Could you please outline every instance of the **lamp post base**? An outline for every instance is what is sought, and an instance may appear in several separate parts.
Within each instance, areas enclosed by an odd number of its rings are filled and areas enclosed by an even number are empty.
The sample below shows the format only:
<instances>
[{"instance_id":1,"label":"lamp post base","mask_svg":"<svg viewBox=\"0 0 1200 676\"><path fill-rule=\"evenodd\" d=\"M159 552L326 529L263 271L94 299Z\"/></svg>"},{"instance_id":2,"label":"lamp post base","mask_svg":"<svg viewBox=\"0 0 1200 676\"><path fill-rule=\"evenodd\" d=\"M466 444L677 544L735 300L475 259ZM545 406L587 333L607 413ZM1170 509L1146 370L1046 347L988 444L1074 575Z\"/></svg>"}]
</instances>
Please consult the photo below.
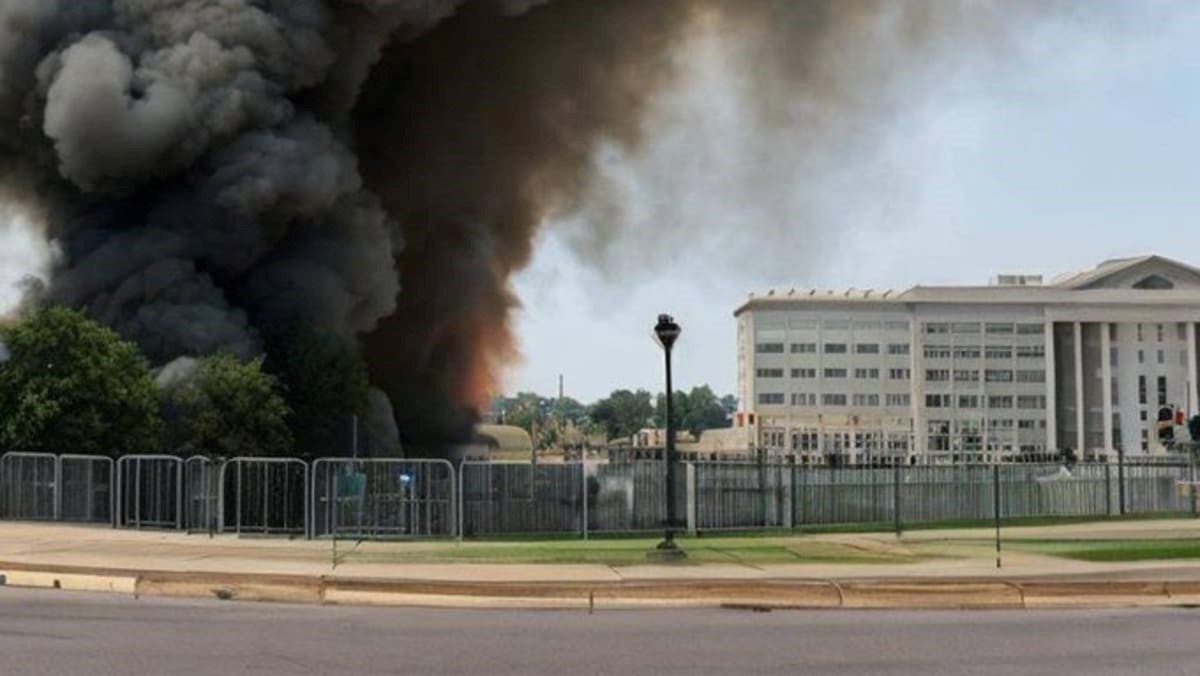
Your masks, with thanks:
<instances>
[{"instance_id":1,"label":"lamp post base","mask_svg":"<svg viewBox=\"0 0 1200 676\"><path fill-rule=\"evenodd\" d=\"M668 537L659 543L656 548L648 552L646 556L648 560L658 562L672 562L685 560L687 557L687 553L676 544L673 537Z\"/></svg>"}]
</instances>

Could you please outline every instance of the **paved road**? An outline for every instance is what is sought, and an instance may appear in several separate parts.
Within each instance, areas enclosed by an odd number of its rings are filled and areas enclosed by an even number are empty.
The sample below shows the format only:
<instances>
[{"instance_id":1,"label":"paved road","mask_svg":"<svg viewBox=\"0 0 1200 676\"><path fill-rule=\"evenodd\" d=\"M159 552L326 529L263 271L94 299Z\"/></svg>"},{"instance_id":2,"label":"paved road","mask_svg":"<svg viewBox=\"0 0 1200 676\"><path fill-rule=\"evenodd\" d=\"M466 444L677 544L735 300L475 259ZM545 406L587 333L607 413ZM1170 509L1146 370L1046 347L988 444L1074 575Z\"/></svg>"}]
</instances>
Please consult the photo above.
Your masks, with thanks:
<instances>
[{"instance_id":1,"label":"paved road","mask_svg":"<svg viewBox=\"0 0 1200 676\"><path fill-rule=\"evenodd\" d=\"M736 610L583 612L575 611L467 611L298 606L210 601L182 601L0 588L0 673L10 676L21 674L378 674L663 674L1089 674L1194 674L1200 671L1200 610L911 612L851 611L757 613Z\"/></svg>"}]
</instances>

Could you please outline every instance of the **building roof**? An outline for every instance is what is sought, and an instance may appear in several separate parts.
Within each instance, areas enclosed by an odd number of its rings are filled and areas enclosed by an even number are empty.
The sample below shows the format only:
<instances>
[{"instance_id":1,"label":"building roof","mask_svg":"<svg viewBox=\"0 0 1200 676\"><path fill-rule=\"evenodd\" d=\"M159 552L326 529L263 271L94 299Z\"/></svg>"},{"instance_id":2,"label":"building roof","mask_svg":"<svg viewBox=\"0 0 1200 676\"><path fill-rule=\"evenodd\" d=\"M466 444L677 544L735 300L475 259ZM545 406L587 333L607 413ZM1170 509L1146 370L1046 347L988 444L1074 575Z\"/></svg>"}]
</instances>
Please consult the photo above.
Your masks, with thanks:
<instances>
[{"instance_id":1,"label":"building roof","mask_svg":"<svg viewBox=\"0 0 1200 676\"><path fill-rule=\"evenodd\" d=\"M764 294L749 294L749 299L734 311L735 317L748 309L783 309L814 304L831 305L870 303L883 306L919 303L1021 304L1071 303L1094 304L1139 304L1188 305L1200 303L1200 269L1157 255L1106 260L1092 269L1060 276L1047 285L929 286L917 285L903 291L864 289L827 290L809 289L770 290ZM1160 274L1172 277L1180 283L1173 288L1139 288L1129 283L1130 275L1137 277L1141 267L1148 276Z\"/></svg>"},{"instance_id":2,"label":"building roof","mask_svg":"<svg viewBox=\"0 0 1200 676\"><path fill-rule=\"evenodd\" d=\"M531 452L533 445L532 439L527 431L519 427L508 425L499 425L481 424L476 427L476 436L483 441L494 444L497 449L503 451L516 451Z\"/></svg>"}]
</instances>

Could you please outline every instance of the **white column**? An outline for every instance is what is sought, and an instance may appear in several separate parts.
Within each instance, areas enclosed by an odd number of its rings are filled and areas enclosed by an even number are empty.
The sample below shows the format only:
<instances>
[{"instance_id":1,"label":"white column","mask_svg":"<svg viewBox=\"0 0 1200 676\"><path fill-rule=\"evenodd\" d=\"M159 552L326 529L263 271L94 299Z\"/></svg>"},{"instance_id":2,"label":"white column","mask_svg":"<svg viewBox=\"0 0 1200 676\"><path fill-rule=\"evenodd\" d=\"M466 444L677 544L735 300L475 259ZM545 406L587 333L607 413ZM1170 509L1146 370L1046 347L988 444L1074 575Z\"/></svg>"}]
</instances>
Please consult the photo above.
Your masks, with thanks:
<instances>
[{"instance_id":1,"label":"white column","mask_svg":"<svg viewBox=\"0 0 1200 676\"><path fill-rule=\"evenodd\" d=\"M1045 360L1046 381L1045 385L1046 405L1045 413L1046 419L1046 444L1045 449L1049 451L1057 448L1056 390L1057 383L1056 370L1054 332L1054 325L1052 319L1048 318L1044 322Z\"/></svg>"},{"instance_id":2,"label":"white column","mask_svg":"<svg viewBox=\"0 0 1200 676\"><path fill-rule=\"evenodd\" d=\"M1188 397L1187 408L1187 414L1189 419L1200 411L1200 402L1198 402L1197 363L1195 332L1195 323L1188 321L1186 325L1186 340Z\"/></svg>"},{"instance_id":3,"label":"white column","mask_svg":"<svg viewBox=\"0 0 1200 676\"><path fill-rule=\"evenodd\" d=\"M1101 339L1103 418L1104 448L1106 453L1111 451L1114 446L1112 418L1113 407L1112 394L1112 380L1110 350L1111 345L1110 336L1110 323L1100 323Z\"/></svg>"},{"instance_id":4,"label":"white column","mask_svg":"<svg viewBox=\"0 0 1200 676\"><path fill-rule=\"evenodd\" d=\"M1082 351L1083 351L1081 322L1075 321L1073 325L1075 395L1076 413L1076 451L1081 460L1084 452L1085 442L1085 432L1084 427L1085 419L1083 390Z\"/></svg>"}]
</instances>

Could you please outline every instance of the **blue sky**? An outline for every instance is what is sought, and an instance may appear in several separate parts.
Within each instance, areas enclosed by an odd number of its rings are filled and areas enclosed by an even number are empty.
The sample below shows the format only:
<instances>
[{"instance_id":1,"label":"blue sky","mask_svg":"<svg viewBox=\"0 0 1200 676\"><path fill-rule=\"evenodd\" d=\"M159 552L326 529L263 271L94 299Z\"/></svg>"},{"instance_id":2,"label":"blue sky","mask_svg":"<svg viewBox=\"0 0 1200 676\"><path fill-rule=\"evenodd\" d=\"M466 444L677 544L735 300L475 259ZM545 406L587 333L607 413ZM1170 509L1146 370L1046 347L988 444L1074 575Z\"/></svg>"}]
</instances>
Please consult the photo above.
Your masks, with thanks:
<instances>
[{"instance_id":1,"label":"blue sky","mask_svg":"<svg viewBox=\"0 0 1200 676\"><path fill-rule=\"evenodd\" d=\"M904 288L916 283L984 283L996 272L1038 272L1050 275L1093 265L1106 258L1152 252L1200 264L1200 228L1195 227L1200 189L1200 7L1190 3L1127 3L1119 16L1083 25L1055 24L1031 32L1011 55L996 63L975 63L916 95L836 171L768 184L780 201L759 209L753 196L716 188L709 177L748 171L695 138L736 139L747 134L737 110L729 111L730 83L719 76L698 77L672 96L670 119L698 146L650 147L615 162L629 164L634 201L663 192L676 204L647 210L648 217L702 221L688 237L656 239L648 226L618 240L606 257L633 261L623 267L579 256L571 245L578 223L548 223L531 266L515 282L524 306L515 323L523 358L506 376L506 390L554 391L561 372L569 395L589 402L619 387L659 389L662 358L649 334L657 312L672 312L685 329L677 350L677 386L711 384L720 394L735 390L733 310L751 290L790 286ZM789 213L788 185L820 185L824 207L816 220L811 207ZM699 156L705 172L662 172L663 165ZM654 273L646 272L650 260L663 262ZM731 247L730 232L746 241Z\"/></svg>"}]
</instances>

